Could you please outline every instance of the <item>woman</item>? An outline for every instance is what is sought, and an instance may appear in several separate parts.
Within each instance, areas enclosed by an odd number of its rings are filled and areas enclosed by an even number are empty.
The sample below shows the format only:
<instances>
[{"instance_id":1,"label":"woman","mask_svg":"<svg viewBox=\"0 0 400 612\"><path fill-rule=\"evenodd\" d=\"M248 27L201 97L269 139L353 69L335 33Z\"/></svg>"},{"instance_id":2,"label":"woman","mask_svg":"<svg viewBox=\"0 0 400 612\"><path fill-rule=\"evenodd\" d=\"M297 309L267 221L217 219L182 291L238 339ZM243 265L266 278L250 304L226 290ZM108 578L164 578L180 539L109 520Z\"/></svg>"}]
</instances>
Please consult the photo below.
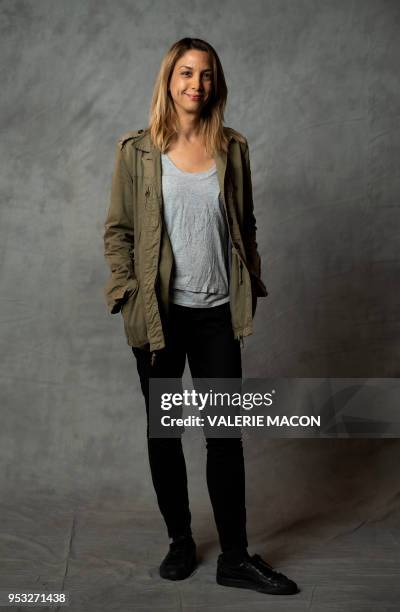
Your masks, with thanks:
<instances>
[{"instance_id":1,"label":"woman","mask_svg":"<svg viewBox=\"0 0 400 612\"><path fill-rule=\"evenodd\" d=\"M150 468L159 506L172 541L159 573L163 578L177 580L187 578L196 567L196 546L192 536L185 461L180 438L149 436L149 378L182 379L187 356L192 378L228 378L242 380L241 343L250 334L258 297L268 295L260 276L260 258L257 249L248 144L239 132L223 126L223 114L227 97L227 89L220 60L211 45L201 39L185 38L173 44L163 59L154 90L148 128L126 134L117 143L110 207L104 231L105 255L111 269L111 276L104 291L111 314L121 311L127 340L135 356L147 413L147 438ZM219 438L208 436L207 441L207 483L222 551L218 558L217 582L222 585L249 588L267 593L290 594L299 591L295 583L276 571L258 555L250 556L247 551L244 457L241 437Z\"/></svg>"}]
</instances>

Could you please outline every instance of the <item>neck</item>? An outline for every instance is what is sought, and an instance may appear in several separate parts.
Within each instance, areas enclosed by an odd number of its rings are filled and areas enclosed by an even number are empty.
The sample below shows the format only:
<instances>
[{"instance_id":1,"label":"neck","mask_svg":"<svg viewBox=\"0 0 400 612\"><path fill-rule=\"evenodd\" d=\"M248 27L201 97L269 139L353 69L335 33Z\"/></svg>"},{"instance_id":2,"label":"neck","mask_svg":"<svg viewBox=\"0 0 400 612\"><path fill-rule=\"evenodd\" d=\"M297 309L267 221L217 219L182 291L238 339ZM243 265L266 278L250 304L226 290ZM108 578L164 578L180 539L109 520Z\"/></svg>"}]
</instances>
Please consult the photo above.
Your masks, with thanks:
<instances>
[{"instance_id":1,"label":"neck","mask_svg":"<svg viewBox=\"0 0 400 612\"><path fill-rule=\"evenodd\" d=\"M188 142L192 142L198 140L199 136L200 123L199 116L191 114L178 112L179 130L178 139L183 140Z\"/></svg>"}]
</instances>

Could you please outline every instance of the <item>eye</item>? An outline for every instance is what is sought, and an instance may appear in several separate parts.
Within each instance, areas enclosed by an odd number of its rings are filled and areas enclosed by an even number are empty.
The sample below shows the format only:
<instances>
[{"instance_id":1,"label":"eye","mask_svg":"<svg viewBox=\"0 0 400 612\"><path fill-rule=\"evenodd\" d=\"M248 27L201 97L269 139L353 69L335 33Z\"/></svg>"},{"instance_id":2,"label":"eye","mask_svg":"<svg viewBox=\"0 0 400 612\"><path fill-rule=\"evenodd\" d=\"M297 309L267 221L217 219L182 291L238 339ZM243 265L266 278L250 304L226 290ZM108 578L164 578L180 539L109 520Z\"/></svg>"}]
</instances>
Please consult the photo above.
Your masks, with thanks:
<instances>
[{"instance_id":1,"label":"eye","mask_svg":"<svg viewBox=\"0 0 400 612\"><path fill-rule=\"evenodd\" d=\"M203 77L204 78L207 80L210 80L211 78L211 73L206 73L208 74L204 74ZM190 77L191 73L190 71L185 71L181 73L180 74L184 76L189 75Z\"/></svg>"}]
</instances>

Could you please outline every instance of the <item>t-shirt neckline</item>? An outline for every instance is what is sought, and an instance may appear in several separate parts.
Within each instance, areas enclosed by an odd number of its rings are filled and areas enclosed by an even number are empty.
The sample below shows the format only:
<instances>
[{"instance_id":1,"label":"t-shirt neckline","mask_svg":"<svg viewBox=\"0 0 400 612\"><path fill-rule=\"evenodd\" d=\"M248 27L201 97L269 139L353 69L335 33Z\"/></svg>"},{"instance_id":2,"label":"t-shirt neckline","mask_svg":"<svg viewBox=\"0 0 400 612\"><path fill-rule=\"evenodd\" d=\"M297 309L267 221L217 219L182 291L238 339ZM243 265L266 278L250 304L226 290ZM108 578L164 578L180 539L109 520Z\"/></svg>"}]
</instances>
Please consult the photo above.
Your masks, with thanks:
<instances>
[{"instance_id":1,"label":"t-shirt neckline","mask_svg":"<svg viewBox=\"0 0 400 612\"><path fill-rule=\"evenodd\" d=\"M210 174L215 170L216 166L215 160L213 166L207 170L204 171L192 172L185 171L180 168L172 161L168 155L169 154L163 154L164 158L180 173L185 175L194 176L202 176Z\"/></svg>"}]
</instances>

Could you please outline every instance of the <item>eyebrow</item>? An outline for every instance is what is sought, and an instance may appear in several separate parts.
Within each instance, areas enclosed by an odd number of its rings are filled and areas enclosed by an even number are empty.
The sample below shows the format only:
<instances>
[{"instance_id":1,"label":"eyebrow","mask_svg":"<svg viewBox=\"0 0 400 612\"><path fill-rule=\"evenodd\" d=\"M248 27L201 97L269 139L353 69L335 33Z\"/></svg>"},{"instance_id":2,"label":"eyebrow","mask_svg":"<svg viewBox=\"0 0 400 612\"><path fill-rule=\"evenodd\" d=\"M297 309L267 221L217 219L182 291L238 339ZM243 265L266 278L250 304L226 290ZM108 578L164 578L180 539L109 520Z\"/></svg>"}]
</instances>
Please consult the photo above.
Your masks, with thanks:
<instances>
[{"instance_id":1,"label":"eyebrow","mask_svg":"<svg viewBox=\"0 0 400 612\"><path fill-rule=\"evenodd\" d=\"M185 68L194 69L190 66L184 65L181 65L180 68L184 67ZM213 69L211 68L207 68L209 69L205 69L201 72L211 71Z\"/></svg>"}]
</instances>

